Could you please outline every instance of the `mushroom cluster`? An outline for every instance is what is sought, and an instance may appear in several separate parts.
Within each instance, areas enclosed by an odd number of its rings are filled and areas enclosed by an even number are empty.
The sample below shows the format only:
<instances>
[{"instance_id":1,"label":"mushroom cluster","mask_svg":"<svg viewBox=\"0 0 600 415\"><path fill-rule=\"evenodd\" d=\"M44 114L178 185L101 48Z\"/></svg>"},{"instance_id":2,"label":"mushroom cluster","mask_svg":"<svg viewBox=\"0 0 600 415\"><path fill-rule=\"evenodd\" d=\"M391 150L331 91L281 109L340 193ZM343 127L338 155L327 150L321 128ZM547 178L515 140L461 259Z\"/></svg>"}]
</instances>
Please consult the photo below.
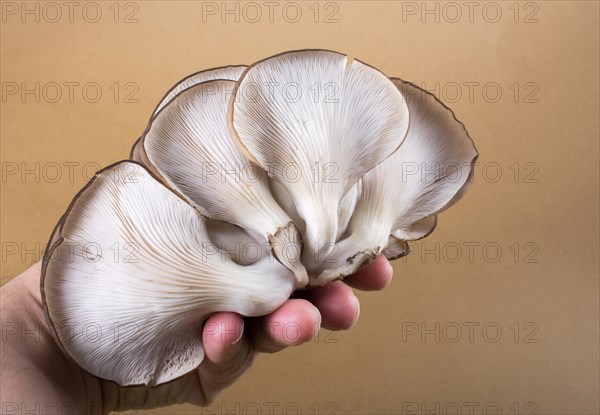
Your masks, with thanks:
<instances>
[{"instance_id":1,"label":"mushroom cluster","mask_svg":"<svg viewBox=\"0 0 600 415\"><path fill-rule=\"evenodd\" d=\"M121 385L158 385L179 377L196 368L204 358L200 331L207 316L220 311L236 312L244 316L261 316L276 310L296 290L319 286L354 273L381 253L391 260L408 254L407 242L429 235L436 225L438 213L458 201L469 185L477 152L462 123L433 95L408 82L386 76L375 68L336 52L321 50L286 52L247 66L229 66L195 73L172 88L156 108L142 137L134 145L129 159L104 168L78 193L57 225L44 256L41 287L47 318L61 346L86 372Z\"/></svg>"}]
</instances>

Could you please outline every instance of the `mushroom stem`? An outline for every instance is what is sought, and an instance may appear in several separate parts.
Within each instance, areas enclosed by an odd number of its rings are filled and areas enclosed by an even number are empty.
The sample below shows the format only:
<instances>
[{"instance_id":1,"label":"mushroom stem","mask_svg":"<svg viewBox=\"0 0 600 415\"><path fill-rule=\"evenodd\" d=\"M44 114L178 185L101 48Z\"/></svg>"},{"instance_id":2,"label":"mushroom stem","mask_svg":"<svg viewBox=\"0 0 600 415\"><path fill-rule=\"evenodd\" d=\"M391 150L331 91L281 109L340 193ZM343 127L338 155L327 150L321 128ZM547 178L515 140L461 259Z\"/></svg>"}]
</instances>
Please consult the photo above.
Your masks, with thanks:
<instances>
[{"instance_id":1,"label":"mushroom stem","mask_svg":"<svg viewBox=\"0 0 600 415\"><path fill-rule=\"evenodd\" d=\"M321 268L325 259L334 252L338 230L338 222L337 205L334 203L325 203L325 201L332 202L332 200L322 199L320 205L300 205L299 210L302 217L306 218L305 245L303 252L303 262L309 271L313 273Z\"/></svg>"},{"instance_id":2,"label":"mushroom stem","mask_svg":"<svg viewBox=\"0 0 600 415\"><path fill-rule=\"evenodd\" d=\"M391 230L380 223L375 223L377 218L373 218L368 225L357 229L352 229L349 237L336 244L334 249L330 256L324 259L321 266L321 271L317 277L312 279L310 283L311 286L321 286L354 273L358 271L364 263L371 260L376 256L380 254L382 250L387 244ZM364 241L371 241L369 247L357 252L356 246L364 246Z\"/></svg>"},{"instance_id":3,"label":"mushroom stem","mask_svg":"<svg viewBox=\"0 0 600 415\"><path fill-rule=\"evenodd\" d=\"M274 257L286 267L294 273L295 281L294 289L300 289L306 287L309 281L307 271L301 261L302 255L302 240L299 232L294 223L290 221L286 226L280 228L272 235L268 235L269 243Z\"/></svg>"}]
</instances>

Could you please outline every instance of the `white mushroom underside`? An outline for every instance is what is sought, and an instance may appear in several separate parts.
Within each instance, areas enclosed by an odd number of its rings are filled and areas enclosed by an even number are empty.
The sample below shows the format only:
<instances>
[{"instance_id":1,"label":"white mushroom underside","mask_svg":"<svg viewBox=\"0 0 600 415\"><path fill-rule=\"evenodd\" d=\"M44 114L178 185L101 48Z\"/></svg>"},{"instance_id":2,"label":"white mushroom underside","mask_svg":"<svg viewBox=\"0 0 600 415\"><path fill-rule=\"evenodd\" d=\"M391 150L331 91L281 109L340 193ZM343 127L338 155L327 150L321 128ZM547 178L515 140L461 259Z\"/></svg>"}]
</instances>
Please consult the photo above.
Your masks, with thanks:
<instances>
[{"instance_id":1,"label":"white mushroom underside","mask_svg":"<svg viewBox=\"0 0 600 415\"><path fill-rule=\"evenodd\" d=\"M237 81L247 67L244 65L233 65L205 70L193 74L183 79L170 89L157 106L152 115L152 118L174 99L178 94L187 89L204 82L221 79L226 80ZM144 165L153 171L153 167L146 157L143 147L143 141L139 138L135 143L131 151L131 159Z\"/></svg>"},{"instance_id":2,"label":"white mushroom underside","mask_svg":"<svg viewBox=\"0 0 600 415\"><path fill-rule=\"evenodd\" d=\"M197 367L204 357L199 329L207 315L217 311L231 311L248 316L269 314L291 295L294 276L278 262L267 259L246 267L235 264L226 254L217 250L208 239L202 217L189 205L155 180L140 165L124 162L100 174L75 202L60 232L64 242L54 250L47 267L44 289L49 315L64 348L83 368L97 376L115 381L121 385L146 384L159 384L178 377Z\"/></svg>"},{"instance_id":3,"label":"white mushroom underside","mask_svg":"<svg viewBox=\"0 0 600 415\"><path fill-rule=\"evenodd\" d=\"M227 113L235 82L218 80L202 83L184 91L157 115L143 140L148 159L170 186L189 198L204 214L212 218L230 222L261 235L274 234L278 228L286 225L291 220L274 199L269 188L266 172L254 165L231 137L227 125Z\"/></svg>"},{"instance_id":4,"label":"white mushroom underside","mask_svg":"<svg viewBox=\"0 0 600 415\"><path fill-rule=\"evenodd\" d=\"M207 81L216 80L228 80L237 81L248 66L242 65L235 65L211 69L193 74L183 79L170 90L157 106L153 115L155 115L165 106L170 102L181 92L191 87Z\"/></svg>"},{"instance_id":5,"label":"white mushroom underside","mask_svg":"<svg viewBox=\"0 0 600 415\"><path fill-rule=\"evenodd\" d=\"M267 173L253 163L230 135L227 125L227 113L235 82L223 80L213 80L196 85L183 91L156 116L142 141L149 162L169 186L183 195L206 216L237 225L262 238L280 246L273 246L273 251L279 260L296 274L299 284L307 278L306 271L300 261L300 237L289 216L274 199L269 187ZM289 249L281 249L280 245L290 245Z\"/></svg>"},{"instance_id":6,"label":"white mushroom underside","mask_svg":"<svg viewBox=\"0 0 600 415\"><path fill-rule=\"evenodd\" d=\"M352 260L355 255L365 253L364 259L377 255L386 247L390 235L403 240L419 239L431 232L436 223L435 214L452 203L455 195L468 183L473 162L477 156L475 148L463 125L455 118L453 113L432 95L409 83L394 79L395 85L403 92L410 112L411 123L406 137L401 147L393 154L363 177L361 181L361 192L348 227L348 237L337 244L335 249L321 268L323 281L333 278L341 273L347 275L356 271L360 265L360 261Z\"/></svg>"},{"instance_id":7,"label":"white mushroom underside","mask_svg":"<svg viewBox=\"0 0 600 415\"><path fill-rule=\"evenodd\" d=\"M277 56L250 66L240 80L230 115L233 129L242 143L262 167L266 169L279 184L286 189L306 227L303 237L305 244L303 260L309 270L324 259L323 254L330 252L337 238L339 222L338 211L341 200L365 173L389 156L402 143L408 127L408 111L401 94L382 73L357 61L348 64L346 55L327 51L301 51Z\"/></svg>"}]
</instances>

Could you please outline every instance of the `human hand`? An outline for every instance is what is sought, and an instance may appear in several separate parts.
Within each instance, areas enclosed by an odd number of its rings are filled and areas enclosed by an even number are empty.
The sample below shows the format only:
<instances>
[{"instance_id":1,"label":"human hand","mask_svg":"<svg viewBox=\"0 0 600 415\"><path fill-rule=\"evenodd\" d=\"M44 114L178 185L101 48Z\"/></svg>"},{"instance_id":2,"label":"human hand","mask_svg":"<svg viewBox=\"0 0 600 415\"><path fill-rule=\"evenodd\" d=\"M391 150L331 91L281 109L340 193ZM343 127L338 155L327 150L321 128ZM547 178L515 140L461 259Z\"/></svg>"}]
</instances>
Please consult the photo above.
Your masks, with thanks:
<instances>
[{"instance_id":1,"label":"human hand","mask_svg":"<svg viewBox=\"0 0 600 415\"><path fill-rule=\"evenodd\" d=\"M391 281L392 269L385 257L378 257L372 264L356 274L311 291L300 292L270 315L253 318L243 318L234 313L216 313L207 320L202 333L205 357L199 368L174 381L152 388L143 386L122 388L112 382L98 379L77 366L56 343L46 322L40 292L40 263L34 265L0 289L2 326L2 351L0 363L2 414L16 414L26 412L40 413L58 409L60 413L106 414L113 410L146 409L178 403L206 404L212 402L219 392L233 384L250 366L258 352L277 352L288 346L296 346L311 340L321 327L331 330L344 330L353 326L359 317L359 302L350 287L368 291L384 289ZM293 323L297 333L291 339L283 329Z\"/></svg>"}]
</instances>

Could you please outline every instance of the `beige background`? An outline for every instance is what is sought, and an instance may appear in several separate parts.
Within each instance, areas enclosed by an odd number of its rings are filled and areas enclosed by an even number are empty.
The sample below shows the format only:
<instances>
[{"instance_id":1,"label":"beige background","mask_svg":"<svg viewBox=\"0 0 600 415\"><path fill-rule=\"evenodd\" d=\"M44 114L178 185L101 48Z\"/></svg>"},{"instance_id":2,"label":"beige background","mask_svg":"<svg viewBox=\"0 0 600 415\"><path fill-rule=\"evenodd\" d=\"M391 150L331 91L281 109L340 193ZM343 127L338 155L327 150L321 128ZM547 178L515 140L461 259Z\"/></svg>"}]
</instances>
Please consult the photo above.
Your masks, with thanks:
<instances>
[{"instance_id":1,"label":"beige background","mask_svg":"<svg viewBox=\"0 0 600 415\"><path fill-rule=\"evenodd\" d=\"M95 5L77 1L71 18L61 1L62 17L52 7L30 1L27 5L41 15L21 15L22 2L2 2L1 54L2 108L1 113L2 177L1 224L3 284L38 259L56 221L94 169L126 157L133 142L144 129L150 113L168 88L179 79L201 69L233 63L248 63L288 49L325 48L337 50L437 92L467 126L481 154L471 190L460 203L442 215L436 233L416 245L417 253L395 263L395 282L383 293L360 293L362 316L353 331L332 334L323 330L315 343L271 356L262 356L243 380L222 395L220 403L204 409L204 413L256 412L318 413L455 413L458 406L463 413L501 410L505 414L599 414L599 267L598 263L599 9L596 1L478 2L437 3L374 1L297 2L302 15L297 19L295 6L277 1L271 23L267 5L258 1L263 17L253 24L256 10L240 2L239 24L233 15L221 15L221 2L135 2L97 2L102 13L97 22ZM199 413L196 407L160 409L152 413ZM40 92L21 95L22 89L34 89L37 81ZM103 94L94 102L95 82ZM421 338L421 331L428 328L434 332ZM454 343L458 326L463 334ZM63 95L57 101L57 83Z\"/></svg>"}]
</instances>

